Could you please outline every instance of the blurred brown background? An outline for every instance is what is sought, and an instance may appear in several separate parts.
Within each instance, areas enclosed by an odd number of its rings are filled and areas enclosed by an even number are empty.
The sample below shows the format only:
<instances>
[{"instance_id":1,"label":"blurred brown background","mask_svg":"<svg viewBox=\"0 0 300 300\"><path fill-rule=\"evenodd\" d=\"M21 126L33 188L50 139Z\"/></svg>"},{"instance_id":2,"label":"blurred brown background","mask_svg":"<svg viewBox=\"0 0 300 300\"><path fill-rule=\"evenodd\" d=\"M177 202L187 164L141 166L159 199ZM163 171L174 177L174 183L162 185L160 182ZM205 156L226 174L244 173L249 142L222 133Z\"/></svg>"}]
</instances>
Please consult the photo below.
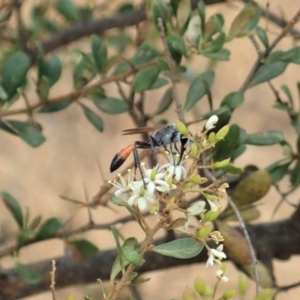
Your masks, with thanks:
<instances>
[{"instance_id":1,"label":"blurred brown background","mask_svg":"<svg viewBox=\"0 0 300 300\"><path fill-rule=\"evenodd\" d=\"M87 223L87 211L60 199L59 194L84 201L83 181L87 187L90 198L95 195L103 181L113 178L109 171L109 165L114 153L131 141L131 137L121 136L120 131L133 125L127 114L112 116L101 114L105 124L105 130L101 135L88 123L77 105L73 105L60 113L36 115L36 120L42 124L47 141L40 148L32 149L20 140L0 131L1 150L0 157L0 190L7 191L17 198L23 207L28 207L32 216L42 214L44 218L56 216L65 221L72 216L72 227ZM285 113L271 107L275 99L266 83L247 90L244 105L235 112L231 123L236 122L250 133L269 129L282 130L290 142L294 145L296 136ZM143 299L160 299L181 298L182 293L187 286L192 287L194 279L198 276L214 284L216 267L206 271L203 264L144 274L144 277L151 277L151 281L144 284L138 288ZM248 38L233 40L226 46L231 52L231 62L218 62L215 67L216 77L212 92L216 107L225 95L240 88L252 66L257 55ZM64 255L64 243L59 240L51 240L46 242L32 245L21 250L20 261L25 264L38 260ZM237 160L237 164L244 166L252 162L262 168L282 157L280 146L264 147L248 147L248 151ZM293 257L287 261L275 261L275 272L279 285L287 285L300 280L300 257ZM207 7L207 16L217 12L224 14L226 22L224 27L228 29L231 21L243 5L238 1L230 1L226 4L219 4ZM296 0L272 0L270 4L270 10L288 19L300 8L300 2ZM272 82L279 90L280 84L288 84L296 98L296 82L300 80L300 69L298 65L289 65L285 73ZM258 222L269 222L275 205L280 198L273 188L262 201L260 208L262 215ZM62 77L53 90L51 96L65 94L72 90L71 60L67 60ZM83 235L103 249L115 247L111 232L106 231L94 231ZM99 288L94 285L83 287L72 287L58 291L58 299L63 299L72 291L79 300L86 294L93 294L99 299L101 293ZM91 213L96 223L111 221L125 213L122 209L119 214L105 208L101 207ZM16 232L17 228L11 216L0 201L0 221L3 232ZM237 273L233 265L228 263L229 282L221 284L222 289L237 288ZM201 57L189 62L195 73L205 72L209 62ZM150 111L156 107L153 103L159 100L165 89L162 88L154 92L148 93L148 106ZM299 299L300 288L278 295L277 300L289 299L294 300ZM272 220L278 220L290 216L292 209L284 204ZM129 223L120 230L125 236L136 235L136 225ZM89 38L67 47L71 49L89 49ZM285 37L276 48L289 49L294 45L291 37ZM282 30L269 21L270 41ZM46 292L26 299L31 300L52 299L50 293ZM1 266L5 268L14 265L14 259L8 257L2 261ZM188 85L183 82L180 86L180 96L184 102ZM170 122L177 120L174 106L167 116ZM290 201L298 202L299 194L295 193L288 197ZM206 112L206 101L202 101L198 107L201 112ZM116 85L110 85L110 95L117 95ZM254 296L254 285L251 281L250 287L249 300ZM31 87L30 100L37 101L33 86ZM27 1L25 7L27 11L37 1ZM101 166L105 179L100 176L97 160ZM24 103L20 100L14 107L23 107ZM261 26L265 27L267 21L262 17ZM64 59L69 54L57 52ZM267 1L258 0L265 8ZM281 185L287 190L288 182ZM193 116L188 114L187 119L191 120Z\"/></svg>"}]
</instances>

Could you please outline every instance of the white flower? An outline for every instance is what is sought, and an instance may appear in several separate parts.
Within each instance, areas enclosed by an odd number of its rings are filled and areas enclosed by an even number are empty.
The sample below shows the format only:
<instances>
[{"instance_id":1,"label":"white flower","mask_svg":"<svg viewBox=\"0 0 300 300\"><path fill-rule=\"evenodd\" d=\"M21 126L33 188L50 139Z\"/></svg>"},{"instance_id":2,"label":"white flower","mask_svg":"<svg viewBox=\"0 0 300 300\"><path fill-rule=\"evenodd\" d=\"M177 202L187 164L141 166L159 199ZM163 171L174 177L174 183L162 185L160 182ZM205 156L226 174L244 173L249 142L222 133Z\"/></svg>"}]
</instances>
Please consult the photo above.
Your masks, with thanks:
<instances>
[{"instance_id":1,"label":"white flower","mask_svg":"<svg viewBox=\"0 0 300 300\"><path fill-rule=\"evenodd\" d=\"M190 223L192 216L200 215L201 213L206 211L205 208L206 202L201 200L195 203L190 207L187 210L187 217L188 217L187 221L184 225L184 228L186 231Z\"/></svg>"},{"instance_id":2,"label":"white flower","mask_svg":"<svg viewBox=\"0 0 300 300\"><path fill-rule=\"evenodd\" d=\"M146 169L145 170L144 165L142 165L144 169L144 173L145 175L144 180L147 185L147 190L153 193L155 189L161 192L168 192L170 189L170 187L166 180L162 180L165 178L165 173L159 173L158 170L158 164L155 168L151 169Z\"/></svg>"},{"instance_id":3,"label":"white flower","mask_svg":"<svg viewBox=\"0 0 300 300\"><path fill-rule=\"evenodd\" d=\"M131 186L133 191L132 197L131 195L128 200L128 204L132 206L135 202L140 210L144 210L147 206L147 201L153 204L155 201L155 197L153 191L146 189L145 188L143 185L139 187L137 184L134 188L134 186Z\"/></svg>"},{"instance_id":4,"label":"white flower","mask_svg":"<svg viewBox=\"0 0 300 300\"><path fill-rule=\"evenodd\" d=\"M217 115L212 115L207 121L205 125L205 128L208 130L210 130L215 127L215 125L218 121L219 120Z\"/></svg>"},{"instance_id":5,"label":"white flower","mask_svg":"<svg viewBox=\"0 0 300 300\"><path fill-rule=\"evenodd\" d=\"M214 262L220 264L222 259L225 259L227 257L225 253L223 251L223 244L221 244L215 249L210 249L209 252L209 256L206 264L206 268L210 267L208 266L213 266Z\"/></svg>"},{"instance_id":6,"label":"white flower","mask_svg":"<svg viewBox=\"0 0 300 300\"><path fill-rule=\"evenodd\" d=\"M169 163L165 164L158 169L160 170L164 168L167 169L167 174L172 177L176 177L174 178L178 181L184 180L186 178L187 174L187 173L183 165L185 161L188 156L187 156L179 162L180 156L180 154L176 153L175 155L172 153L168 152Z\"/></svg>"},{"instance_id":7,"label":"white flower","mask_svg":"<svg viewBox=\"0 0 300 300\"><path fill-rule=\"evenodd\" d=\"M220 269L221 270L216 271L216 274L219 279L224 281L227 282L228 282L229 278L228 277L224 275L224 271Z\"/></svg>"},{"instance_id":8,"label":"white flower","mask_svg":"<svg viewBox=\"0 0 300 300\"><path fill-rule=\"evenodd\" d=\"M208 199L206 199L208 202L210 206L212 211L214 211L214 212L218 210L218 206L212 201Z\"/></svg>"},{"instance_id":9,"label":"white flower","mask_svg":"<svg viewBox=\"0 0 300 300\"><path fill-rule=\"evenodd\" d=\"M190 207L187 210L188 215L195 216L193 215L198 215L203 212L205 212L205 205L206 205L205 201L201 201L203 200L199 201L195 203Z\"/></svg>"},{"instance_id":10,"label":"white flower","mask_svg":"<svg viewBox=\"0 0 300 300\"><path fill-rule=\"evenodd\" d=\"M127 182L126 179L120 174L118 174L119 179L119 183L116 179L113 181L110 180L108 183L116 187L117 189L118 190L114 192L114 195L118 197L124 193L126 193L131 190L131 185L132 185L134 181L133 182L134 177L130 169L128 169L128 173Z\"/></svg>"}]
</instances>

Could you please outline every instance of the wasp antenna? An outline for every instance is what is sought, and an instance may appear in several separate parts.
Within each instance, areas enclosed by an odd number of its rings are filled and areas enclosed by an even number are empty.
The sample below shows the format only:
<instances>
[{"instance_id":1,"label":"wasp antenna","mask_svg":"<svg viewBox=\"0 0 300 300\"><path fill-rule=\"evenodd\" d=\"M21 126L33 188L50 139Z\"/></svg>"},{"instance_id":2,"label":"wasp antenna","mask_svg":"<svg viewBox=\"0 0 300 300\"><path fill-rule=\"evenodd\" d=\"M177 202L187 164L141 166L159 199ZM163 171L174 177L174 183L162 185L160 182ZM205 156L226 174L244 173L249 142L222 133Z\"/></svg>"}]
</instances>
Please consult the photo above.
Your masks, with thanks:
<instances>
[{"instance_id":1,"label":"wasp antenna","mask_svg":"<svg viewBox=\"0 0 300 300\"><path fill-rule=\"evenodd\" d=\"M134 149L134 145L132 144L124 148L119 151L114 157L111 163L110 168L110 172L113 172L119 168L126 160L133 150Z\"/></svg>"}]
</instances>

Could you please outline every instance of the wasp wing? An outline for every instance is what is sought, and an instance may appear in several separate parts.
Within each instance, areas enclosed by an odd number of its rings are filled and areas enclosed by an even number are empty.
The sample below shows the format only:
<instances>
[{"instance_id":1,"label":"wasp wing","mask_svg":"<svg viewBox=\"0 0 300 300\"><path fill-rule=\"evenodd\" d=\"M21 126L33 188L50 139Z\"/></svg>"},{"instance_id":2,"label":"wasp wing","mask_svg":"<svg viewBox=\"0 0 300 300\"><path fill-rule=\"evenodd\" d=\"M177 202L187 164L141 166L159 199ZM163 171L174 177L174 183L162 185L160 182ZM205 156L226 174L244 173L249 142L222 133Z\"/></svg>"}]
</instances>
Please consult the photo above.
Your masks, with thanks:
<instances>
[{"instance_id":1,"label":"wasp wing","mask_svg":"<svg viewBox=\"0 0 300 300\"><path fill-rule=\"evenodd\" d=\"M132 135L136 134L147 133L156 131L165 127L165 125L160 125L162 126L145 127L140 127L127 129L122 131L122 135Z\"/></svg>"}]
</instances>

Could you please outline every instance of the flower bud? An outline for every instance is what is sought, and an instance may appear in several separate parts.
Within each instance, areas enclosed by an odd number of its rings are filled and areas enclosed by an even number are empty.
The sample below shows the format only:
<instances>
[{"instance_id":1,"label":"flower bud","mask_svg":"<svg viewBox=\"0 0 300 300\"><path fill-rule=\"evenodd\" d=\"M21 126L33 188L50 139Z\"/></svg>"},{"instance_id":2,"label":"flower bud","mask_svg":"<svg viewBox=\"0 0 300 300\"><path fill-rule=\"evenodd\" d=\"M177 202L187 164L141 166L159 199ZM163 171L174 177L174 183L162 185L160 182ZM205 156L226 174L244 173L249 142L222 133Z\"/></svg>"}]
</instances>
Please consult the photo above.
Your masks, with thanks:
<instances>
[{"instance_id":1,"label":"flower bud","mask_svg":"<svg viewBox=\"0 0 300 300\"><path fill-rule=\"evenodd\" d=\"M211 231L211 227L209 226L205 226L201 228L200 228L197 234L198 237L201 238L205 238L209 235Z\"/></svg>"},{"instance_id":2,"label":"flower bud","mask_svg":"<svg viewBox=\"0 0 300 300\"><path fill-rule=\"evenodd\" d=\"M201 180L201 178L199 174L192 174L189 179L189 181L194 183L195 184L199 184Z\"/></svg>"},{"instance_id":3,"label":"flower bud","mask_svg":"<svg viewBox=\"0 0 300 300\"><path fill-rule=\"evenodd\" d=\"M192 289L188 288L187 287L183 294L183 298L181 299L186 300L197 300L197 297L195 293Z\"/></svg>"},{"instance_id":4,"label":"flower bud","mask_svg":"<svg viewBox=\"0 0 300 300\"><path fill-rule=\"evenodd\" d=\"M152 215L157 214L158 210L158 204L156 203L154 203L151 208L150 210L150 214L154 214Z\"/></svg>"},{"instance_id":5,"label":"flower bud","mask_svg":"<svg viewBox=\"0 0 300 300\"><path fill-rule=\"evenodd\" d=\"M246 294L248 287L247 281L247 277L243 274L241 274L239 278L239 294L243 296Z\"/></svg>"},{"instance_id":6,"label":"flower bud","mask_svg":"<svg viewBox=\"0 0 300 300\"><path fill-rule=\"evenodd\" d=\"M223 294L222 299L229 299L235 296L236 292L235 290L229 290L227 291Z\"/></svg>"},{"instance_id":7,"label":"flower bud","mask_svg":"<svg viewBox=\"0 0 300 300\"><path fill-rule=\"evenodd\" d=\"M182 122L178 121L177 121L176 125L177 129L183 136L188 137L189 135L189 133L187 127Z\"/></svg>"},{"instance_id":8,"label":"flower bud","mask_svg":"<svg viewBox=\"0 0 300 300\"><path fill-rule=\"evenodd\" d=\"M220 214L221 211L220 210L214 211L211 210L205 213L205 220L208 221L212 221L216 219Z\"/></svg>"},{"instance_id":9,"label":"flower bud","mask_svg":"<svg viewBox=\"0 0 300 300\"><path fill-rule=\"evenodd\" d=\"M199 151L197 144L193 143L192 143L190 147L192 156L197 157L198 157L198 149Z\"/></svg>"},{"instance_id":10,"label":"flower bud","mask_svg":"<svg viewBox=\"0 0 300 300\"><path fill-rule=\"evenodd\" d=\"M154 181L156 177L157 171L156 173L156 168L153 168L151 172L150 178L152 182L153 181Z\"/></svg>"},{"instance_id":11,"label":"flower bud","mask_svg":"<svg viewBox=\"0 0 300 300\"><path fill-rule=\"evenodd\" d=\"M205 291L205 282L198 277L197 277L194 282L194 288L198 294L199 293L200 295L204 295Z\"/></svg>"},{"instance_id":12,"label":"flower bud","mask_svg":"<svg viewBox=\"0 0 300 300\"><path fill-rule=\"evenodd\" d=\"M214 201L218 200L218 196L209 194L204 194L204 197L209 200Z\"/></svg>"},{"instance_id":13,"label":"flower bud","mask_svg":"<svg viewBox=\"0 0 300 300\"><path fill-rule=\"evenodd\" d=\"M214 128L216 123L217 123L219 119L217 115L212 115L207 121L205 125L205 128L208 130L210 130Z\"/></svg>"}]
</instances>

